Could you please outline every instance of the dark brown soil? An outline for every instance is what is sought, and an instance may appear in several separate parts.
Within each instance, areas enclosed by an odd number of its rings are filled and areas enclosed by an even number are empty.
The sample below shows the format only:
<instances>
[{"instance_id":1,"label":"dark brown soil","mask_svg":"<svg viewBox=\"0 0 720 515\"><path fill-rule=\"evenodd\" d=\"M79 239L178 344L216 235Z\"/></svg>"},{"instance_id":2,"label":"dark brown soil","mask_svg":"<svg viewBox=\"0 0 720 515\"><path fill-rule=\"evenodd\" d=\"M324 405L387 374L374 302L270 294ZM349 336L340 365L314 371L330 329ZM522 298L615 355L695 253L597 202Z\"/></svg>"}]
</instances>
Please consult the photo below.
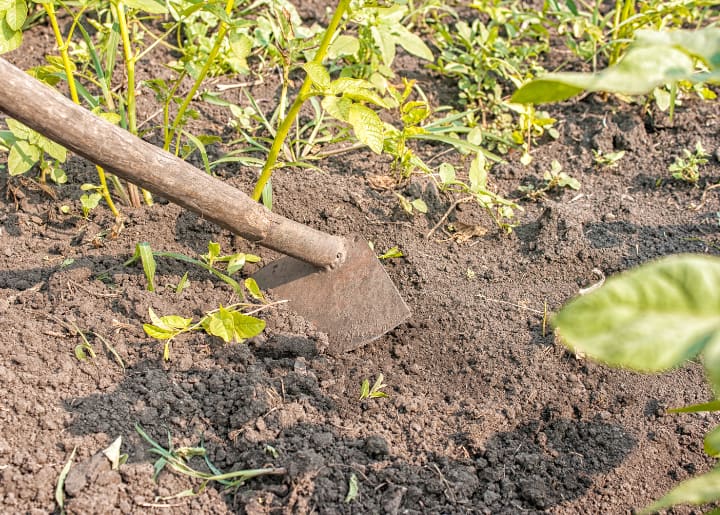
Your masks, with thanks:
<instances>
[{"instance_id":1,"label":"dark brown soil","mask_svg":"<svg viewBox=\"0 0 720 515\"><path fill-rule=\"evenodd\" d=\"M359 232L381 250L399 245L406 257L384 263L413 313L411 320L361 350L336 357L321 351L333 342L285 309L267 312L268 330L249 344L229 345L198 333L175 342L170 363L162 360L162 345L147 338L142 329L151 306L157 313L195 316L234 299L231 289L200 271L170 260L159 260L157 293L148 292L141 267L122 267L138 242L149 241L154 249L198 255L212 239L228 250L251 251L271 261L275 256L163 201L148 209L124 209L126 227L116 239L109 236L113 221L106 209L96 209L86 221L79 213L79 183L94 180L94 168L76 158L68 165L70 184L55 188L54 200L29 180L0 177L0 387L4 393L0 414L0 505L5 513L49 513L57 510L54 485L73 448L78 453L66 486L68 513L149 513L153 504L173 506L163 513L627 513L652 501L680 481L707 470L712 464L703 452L702 437L718 419L708 415L666 415L663 409L710 399L699 363L661 376L645 376L604 367L568 353L543 326L545 303L551 312L598 279L662 255L684 252L718 253L720 200L713 191L699 208L704 187L720 179L717 159L704 166L699 188L669 179L667 168L673 157L699 140L712 152L720 147L718 102L684 101L671 124L664 113L642 114L641 107L590 96L551 109L561 123L559 141L544 141L533 151L533 165L523 168L516 153L493 171L494 186L504 195L518 197L518 186L538 182L554 158L583 185L581 190L556 192L541 202L524 201L518 227L508 236L495 229L478 207L463 204L452 219L484 225L490 232L461 245L441 231L428 241L424 236L453 202L422 176L415 176L398 192L426 199L428 215L405 216L392 193L372 190L366 177L390 172L389 159L362 152L323 161L321 172L282 169L274 177L276 211L334 235ZM200 483L167 471L152 481L154 456L134 429L137 423L164 445L170 432L175 446L205 444L212 462L224 472L270 465L287 468L286 475L255 479L231 492L214 483L196 497L161 500ZM12 61L28 67L52 46L40 26ZM358 402L360 381L384 373L389 398ZM117 471L95 455L121 435L130 460ZM591 149L628 151L617 170L603 170L593 164ZM217 173L247 192L256 172L230 165ZM88 334L98 357L80 363L73 353L80 340L73 326ZM451 85L415 68L425 91L451 90ZM204 130L223 135L223 114L209 112ZM349 503L344 502L352 473L359 480L359 496ZM90 332L104 336L125 363L125 370ZM192 286L177 296L172 285L188 270ZM61 205L72 206L72 215L60 214ZM201 458L191 462L205 471Z\"/></svg>"}]
</instances>

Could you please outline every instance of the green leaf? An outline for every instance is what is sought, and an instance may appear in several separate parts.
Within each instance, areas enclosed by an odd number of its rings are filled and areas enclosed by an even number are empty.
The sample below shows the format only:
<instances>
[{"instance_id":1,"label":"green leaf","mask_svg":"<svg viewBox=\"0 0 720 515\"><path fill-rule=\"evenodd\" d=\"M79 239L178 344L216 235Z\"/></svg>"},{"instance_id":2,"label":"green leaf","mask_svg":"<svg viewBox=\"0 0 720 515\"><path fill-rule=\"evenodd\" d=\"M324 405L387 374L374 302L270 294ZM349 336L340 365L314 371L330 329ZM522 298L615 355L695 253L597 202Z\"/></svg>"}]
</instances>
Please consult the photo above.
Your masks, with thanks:
<instances>
[{"instance_id":1,"label":"green leaf","mask_svg":"<svg viewBox=\"0 0 720 515\"><path fill-rule=\"evenodd\" d=\"M710 456L715 458L720 457L720 426L717 426L707 434L704 439L704 449L706 453Z\"/></svg>"},{"instance_id":2,"label":"green leaf","mask_svg":"<svg viewBox=\"0 0 720 515\"><path fill-rule=\"evenodd\" d=\"M16 0L11 3L9 8L5 14L5 19L9 27L14 30L19 31L21 30L26 19L27 18L28 8L27 4L25 0Z\"/></svg>"},{"instance_id":3,"label":"green leaf","mask_svg":"<svg viewBox=\"0 0 720 515\"><path fill-rule=\"evenodd\" d=\"M175 289L175 294L179 294L189 285L188 272L185 272L184 274L178 283Z\"/></svg>"},{"instance_id":4,"label":"green leaf","mask_svg":"<svg viewBox=\"0 0 720 515\"><path fill-rule=\"evenodd\" d=\"M227 273L231 275L242 269L245 264L246 260L245 254L241 253L231 255L227 267Z\"/></svg>"},{"instance_id":5,"label":"green leaf","mask_svg":"<svg viewBox=\"0 0 720 515\"><path fill-rule=\"evenodd\" d=\"M419 198L412 201L411 200L411 204L415 210L421 213L427 213L428 209L426 203L421 199Z\"/></svg>"},{"instance_id":6,"label":"green leaf","mask_svg":"<svg viewBox=\"0 0 720 515\"><path fill-rule=\"evenodd\" d=\"M156 269L156 264L152 250L148 242L137 243L135 254L141 261L147 281L147 291L155 291L155 282L154 284Z\"/></svg>"},{"instance_id":7,"label":"green leaf","mask_svg":"<svg viewBox=\"0 0 720 515\"><path fill-rule=\"evenodd\" d=\"M207 254L201 256L211 267L219 256L220 256L221 248L219 243L210 241L208 244L208 250Z\"/></svg>"},{"instance_id":8,"label":"green leaf","mask_svg":"<svg viewBox=\"0 0 720 515\"><path fill-rule=\"evenodd\" d=\"M378 259L393 259L403 257L404 255L398 246L394 246L387 251L383 254L379 256L378 255Z\"/></svg>"},{"instance_id":9,"label":"green leaf","mask_svg":"<svg viewBox=\"0 0 720 515\"><path fill-rule=\"evenodd\" d=\"M14 30L11 28L4 17L0 17L0 54L10 52L20 47L22 42L22 32Z\"/></svg>"},{"instance_id":10,"label":"green leaf","mask_svg":"<svg viewBox=\"0 0 720 515\"><path fill-rule=\"evenodd\" d=\"M375 87L372 83L363 79L357 79L346 77L340 77L328 85L328 95L341 95L346 98L360 102L368 102L385 108L390 107L383 97L374 91Z\"/></svg>"},{"instance_id":11,"label":"green leaf","mask_svg":"<svg viewBox=\"0 0 720 515\"><path fill-rule=\"evenodd\" d=\"M232 313L234 324L234 332L235 336L238 340L251 338L261 333L265 329L266 323L264 320L237 312Z\"/></svg>"},{"instance_id":12,"label":"green leaf","mask_svg":"<svg viewBox=\"0 0 720 515\"><path fill-rule=\"evenodd\" d=\"M229 37L230 47L233 54L238 61L239 68L242 70L249 70L247 59L251 55L254 40L245 34L232 33Z\"/></svg>"},{"instance_id":13,"label":"green leaf","mask_svg":"<svg viewBox=\"0 0 720 515\"><path fill-rule=\"evenodd\" d=\"M164 2L161 2L153 0L127 0L124 2L128 7L154 14L164 14L168 12Z\"/></svg>"},{"instance_id":14,"label":"green leaf","mask_svg":"<svg viewBox=\"0 0 720 515\"><path fill-rule=\"evenodd\" d=\"M143 329L147 335L153 338L161 340L165 340L170 339L177 335L177 331L168 330L151 324L143 324Z\"/></svg>"},{"instance_id":15,"label":"green leaf","mask_svg":"<svg viewBox=\"0 0 720 515\"><path fill-rule=\"evenodd\" d=\"M361 47L359 41L356 37L349 35L341 35L334 39L328 49L327 57L332 60L339 58L337 57L351 56L356 55Z\"/></svg>"},{"instance_id":16,"label":"green leaf","mask_svg":"<svg viewBox=\"0 0 720 515\"><path fill-rule=\"evenodd\" d=\"M395 49L395 41L393 36L389 33L385 31L381 31L377 26L371 26L371 34L376 45L380 50L381 57L385 66L391 66L392 63L395 57L396 50Z\"/></svg>"},{"instance_id":17,"label":"green leaf","mask_svg":"<svg viewBox=\"0 0 720 515\"><path fill-rule=\"evenodd\" d=\"M321 102L322 107L327 111L329 115L339 120L346 122L348 121L350 107L353 105L352 101L348 98L332 96L325 96Z\"/></svg>"},{"instance_id":18,"label":"green leaf","mask_svg":"<svg viewBox=\"0 0 720 515\"><path fill-rule=\"evenodd\" d=\"M203 326L207 333L220 338L227 344L235 338L235 324L232 312L220 306L219 311L210 315L203 320Z\"/></svg>"},{"instance_id":19,"label":"green leaf","mask_svg":"<svg viewBox=\"0 0 720 515\"><path fill-rule=\"evenodd\" d=\"M704 403L696 404L679 408L667 409L668 413L690 413L701 412L716 411L720 411L720 400L715 400Z\"/></svg>"},{"instance_id":20,"label":"green leaf","mask_svg":"<svg viewBox=\"0 0 720 515\"><path fill-rule=\"evenodd\" d=\"M720 469L716 468L705 474L685 481L681 483L660 499L638 513L643 514L648 514L656 512L662 509L680 504L685 504L700 505L709 503L720 499Z\"/></svg>"},{"instance_id":21,"label":"green leaf","mask_svg":"<svg viewBox=\"0 0 720 515\"><path fill-rule=\"evenodd\" d=\"M635 40L624 57L618 64L596 73L553 73L542 76L524 85L513 94L511 101L519 103L540 103L564 100L584 90L591 91L604 91L629 95L642 95L650 92L658 86L675 83L683 80L698 81L708 79L702 74L696 74L692 55L703 58L712 69L720 69L720 29L710 27L697 31L684 31L680 30L669 32L637 31Z\"/></svg>"},{"instance_id":22,"label":"green leaf","mask_svg":"<svg viewBox=\"0 0 720 515\"><path fill-rule=\"evenodd\" d=\"M399 45L412 55L428 61L433 61L434 57L432 52L428 46L423 41L420 37L410 31L402 25L399 24L394 27L394 32L396 36L394 39L395 43Z\"/></svg>"},{"instance_id":23,"label":"green leaf","mask_svg":"<svg viewBox=\"0 0 720 515\"><path fill-rule=\"evenodd\" d=\"M24 140L28 140L30 136L34 131L22 123L16 120L8 117L5 121L8 127L13 135L17 139Z\"/></svg>"},{"instance_id":24,"label":"green leaf","mask_svg":"<svg viewBox=\"0 0 720 515\"><path fill-rule=\"evenodd\" d=\"M359 104L352 104L349 109L348 116L348 122L352 125L355 135L360 142L366 144L374 152L378 154L382 153L384 137L383 136L384 126L378 115L369 108Z\"/></svg>"},{"instance_id":25,"label":"green leaf","mask_svg":"<svg viewBox=\"0 0 720 515\"><path fill-rule=\"evenodd\" d=\"M12 176L23 174L29 170L40 160L41 152L40 148L23 140L19 140L11 147L7 162L9 174Z\"/></svg>"},{"instance_id":26,"label":"green leaf","mask_svg":"<svg viewBox=\"0 0 720 515\"><path fill-rule=\"evenodd\" d=\"M475 158L471 162L469 170L469 174L470 190L476 193L482 189L482 190L486 189L487 183L487 173L486 160L483 153L477 153Z\"/></svg>"},{"instance_id":27,"label":"green leaf","mask_svg":"<svg viewBox=\"0 0 720 515\"><path fill-rule=\"evenodd\" d=\"M316 85L319 89L324 90L330 86L331 80L330 74L325 67L317 63L312 62L304 64L303 68L310 78L314 85Z\"/></svg>"},{"instance_id":28,"label":"green leaf","mask_svg":"<svg viewBox=\"0 0 720 515\"><path fill-rule=\"evenodd\" d=\"M253 298L260 300L264 299L262 292L255 279L251 278L247 278L244 282L245 287Z\"/></svg>"},{"instance_id":29,"label":"green leaf","mask_svg":"<svg viewBox=\"0 0 720 515\"><path fill-rule=\"evenodd\" d=\"M662 259L637 268L610 279L600 288L589 294L575 299L562 308L553 321L563 342L573 350L609 364L649 372L659 372L675 367L696 356L717 336L720 329L720 258L695 255L680 255Z\"/></svg>"},{"instance_id":30,"label":"green leaf","mask_svg":"<svg viewBox=\"0 0 720 515\"><path fill-rule=\"evenodd\" d=\"M438 173L440 177L441 182L446 185L451 183L455 181L456 175L455 169L453 165L448 163L442 163L438 169Z\"/></svg>"}]
</instances>

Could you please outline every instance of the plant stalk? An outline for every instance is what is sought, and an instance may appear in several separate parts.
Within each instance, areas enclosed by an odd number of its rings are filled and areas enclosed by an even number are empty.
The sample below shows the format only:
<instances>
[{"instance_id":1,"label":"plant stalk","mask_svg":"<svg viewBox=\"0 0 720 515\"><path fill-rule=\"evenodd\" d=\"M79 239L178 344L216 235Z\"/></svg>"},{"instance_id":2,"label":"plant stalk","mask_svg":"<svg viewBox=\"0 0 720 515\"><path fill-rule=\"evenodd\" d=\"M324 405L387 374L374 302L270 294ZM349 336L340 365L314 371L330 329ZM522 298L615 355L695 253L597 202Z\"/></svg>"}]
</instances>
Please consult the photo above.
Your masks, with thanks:
<instances>
[{"instance_id":1,"label":"plant stalk","mask_svg":"<svg viewBox=\"0 0 720 515\"><path fill-rule=\"evenodd\" d=\"M111 2L111 6L114 10L120 33L123 49L123 56L125 64L127 76L127 89L126 108L128 125L128 129L131 134L137 135L136 97L135 78L135 66L136 60L132 48L130 40L125 7L123 1ZM128 193L133 207L140 207L141 203L138 186L128 182ZM143 189L142 195L147 205L153 205L152 195Z\"/></svg>"},{"instance_id":2,"label":"plant stalk","mask_svg":"<svg viewBox=\"0 0 720 515\"><path fill-rule=\"evenodd\" d=\"M68 52L68 46L62 35L57 19L53 3L50 2L41 4L48 15L61 57L67 80L70 96L74 103L79 105L80 103L74 76ZM106 176L102 167L96 166L101 188L100 190L103 197L115 218L119 218L120 214L111 197L107 183Z\"/></svg>"},{"instance_id":3,"label":"plant stalk","mask_svg":"<svg viewBox=\"0 0 720 515\"><path fill-rule=\"evenodd\" d=\"M203 67L179 108L171 128L166 134L164 140L164 150L169 150L170 144L174 138L181 123L186 111L209 71L210 66L214 63L229 27L225 22L221 20L214 44ZM225 7L225 12L230 15L234 6L234 0L227 0ZM176 156L179 149L176 147Z\"/></svg>"},{"instance_id":4,"label":"plant stalk","mask_svg":"<svg viewBox=\"0 0 720 515\"><path fill-rule=\"evenodd\" d=\"M309 94L312 86L312 80L307 75L293 103L278 129L267 157L267 159L252 193L252 199L259 202L263 191L272 174L278 155L293 124ZM322 64L333 37L351 0L339 0L338 5L326 30L312 62L318 64Z\"/></svg>"}]
</instances>

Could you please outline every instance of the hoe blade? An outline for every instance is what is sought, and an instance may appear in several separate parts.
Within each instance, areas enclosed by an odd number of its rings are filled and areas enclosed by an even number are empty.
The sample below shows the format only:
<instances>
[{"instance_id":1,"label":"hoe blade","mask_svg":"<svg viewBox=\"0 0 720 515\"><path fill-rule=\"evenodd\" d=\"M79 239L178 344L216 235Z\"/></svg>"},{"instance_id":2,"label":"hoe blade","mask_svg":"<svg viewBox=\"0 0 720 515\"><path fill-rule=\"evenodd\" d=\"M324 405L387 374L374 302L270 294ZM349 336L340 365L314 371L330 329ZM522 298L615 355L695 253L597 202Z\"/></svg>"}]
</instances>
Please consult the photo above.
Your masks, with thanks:
<instances>
[{"instance_id":1,"label":"hoe blade","mask_svg":"<svg viewBox=\"0 0 720 515\"><path fill-rule=\"evenodd\" d=\"M347 254L345 262L334 270L324 271L291 257L281 257L252 275L261 288L269 290L276 300L287 299L291 310L315 324L319 330L328 334L330 345L329 353L336 354L356 349L380 337L410 317L410 311L383 267L365 240L358 236L353 236L346 240Z\"/></svg>"}]
</instances>

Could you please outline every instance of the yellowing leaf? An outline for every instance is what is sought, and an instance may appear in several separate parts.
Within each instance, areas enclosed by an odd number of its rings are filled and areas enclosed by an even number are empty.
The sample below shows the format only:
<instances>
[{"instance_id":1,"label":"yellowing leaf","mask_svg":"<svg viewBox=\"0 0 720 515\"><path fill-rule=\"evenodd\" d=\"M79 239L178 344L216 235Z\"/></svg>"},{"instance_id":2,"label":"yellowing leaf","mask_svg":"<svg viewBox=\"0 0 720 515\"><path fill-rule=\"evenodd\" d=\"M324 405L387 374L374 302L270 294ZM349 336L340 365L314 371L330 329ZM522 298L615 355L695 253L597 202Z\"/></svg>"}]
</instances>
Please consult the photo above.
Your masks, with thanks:
<instances>
[{"instance_id":1,"label":"yellowing leaf","mask_svg":"<svg viewBox=\"0 0 720 515\"><path fill-rule=\"evenodd\" d=\"M254 317L237 312L233 312L234 332L237 339L245 339L254 337L263 331L266 325L266 321Z\"/></svg>"},{"instance_id":2,"label":"yellowing leaf","mask_svg":"<svg viewBox=\"0 0 720 515\"><path fill-rule=\"evenodd\" d=\"M247 278L244 282L245 287L253 298L260 300L265 299L256 281L252 278Z\"/></svg>"},{"instance_id":3,"label":"yellowing leaf","mask_svg":"<svg viewBox=\"0 0 720 515\"><path fill-rule=\"evenodd\" d=\"M378 115L369 108L359 104L352 104L349 109L348 114L348 122L352 125L354 133L359 141L367 145L375 153L380 154L383 149L384 136L383 134L384 126Z\"/></svg>"},{"instance_id":4,"label":"yellowing leaf","mask_svg":"<svg viewBox=\"0 0 720 515\"><path fill-rule=\"evenodd\" d=\"M19 30L15 30L11 28L4 17L0 17L0 54L9 52L15 50L20 47L22 40L22 32Z\"/></svg>"},{"instance_id":5,"label":"yellowing leaf","mask_svg":"<svg viewBox=\"0 0 720 515\"><path fill-rule=\"evenodd\" d=\"M235 333L233 313L222 307L220 307L218 312L211 314L203 321L203 326L207 333L220 338L226 343L228 343L234 339Z\"/></svg>"},{"instance_id":6,"label":"yellowing leaf","mask_svg":"<svg viewBox=\"0 0 720 515\"><path fill-rule=\"evenodd\" d=\"M399 24L394 27L395 39L394 37L395 43L399 45L412 55L428 61L433 61L434 57L432 52L419 36L411 32L402 25Z\"/></svg>"},{"instance_id":7,"label":"yellowing leaf","mask_svg":"<svg viewBox=\"0 0 720 515\"><path fill-rule=\"evenodd\" d=\"M169 339L175 336L177 333L173 331L159 327L155 325L149 324L143 324L143 329L147 335L153 338L162 340Z\"/></svg>"}]
</instances>

